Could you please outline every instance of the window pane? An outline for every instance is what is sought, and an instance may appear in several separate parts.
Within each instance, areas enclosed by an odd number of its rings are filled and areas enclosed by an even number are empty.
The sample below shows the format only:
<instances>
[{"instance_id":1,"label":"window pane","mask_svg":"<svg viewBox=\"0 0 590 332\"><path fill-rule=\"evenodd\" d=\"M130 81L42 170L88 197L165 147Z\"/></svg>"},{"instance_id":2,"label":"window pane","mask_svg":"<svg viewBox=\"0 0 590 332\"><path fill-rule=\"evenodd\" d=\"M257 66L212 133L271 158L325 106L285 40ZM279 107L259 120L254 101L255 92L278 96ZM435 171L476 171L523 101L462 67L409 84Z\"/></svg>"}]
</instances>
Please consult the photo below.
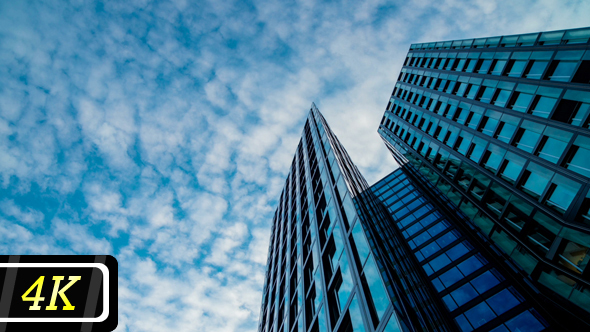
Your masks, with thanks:
<instances>
[{"instance_id":1,"label":"window pane","mask_svg":"<svg viewBox=\"0 0 590 332\"><path fill-rule=\"evenodd\" d=\"M532 105L530 113L537 116L544 118L548 118L557 100L556 98L552 98L544 96L536 96L534 101Z\"/></svg>"},{"instance_id":2,"label":"window pane","mask_svg":"<svg viewBox=\"0 0 590 332\"><path fill-rule=\"evenodd\" d=\"M535 198L539 198L543 193L554 173L545 168L538 165L534 163L530 163L527 168L523 177L522 182L521 189L526 193Z\"/></svg>"},{"instance_id":3,"label":"window pane","mask_svg":"<svg viewBox=\"0 0 590 332\"><path fill-rule=\"evenodd\" d=\"M513 110L525 113L530 103L533 98L533 94L520 93L519 94L513 106L512 107Z\"/></svg>"},{"instance_id":4,"label":"window pane","mask_svg":"<svg viewBox=\"0 0 590 332\"><path fill-rule=\"evenodd\" d=\"M543 73L546 67L547 67L548 61L544 61L534 60L531 65L530 63L529 67L525 74L525 77L531 79L541 79Z\"/></svg>"},{"instance_id":5,"label":"window pane","mask_svg":"<svg viewBox=\"0 0 590 332\"><path fill-rule=\"evenodd\" d=\"M510 77L519 77L521 76L524 69L527 61L521 60L516 61L512 60L511 61L509 65L508 71L506 75Z\"/></svg>"},{"instance_id":6,"label":"window pane","mask_svg":"<svg viewBox=\"0 0 590 332\"><path fill-rule=\"evenodd\" d=\"M558 173L552 181L551 188L547 196L546 204L559 212L563 214L569 207L574 198L581 187L581 184L574 181L568 179L559 174Z\"/></svg>"},{"instance_id":7,"label":"window pane","mask_svg":"<svg viewBox=\"0 0 590 332\"><path fill-rule=\"evenodd\" d=\"M355 332L359 331L360 332L365 332L365 330L359 305L357 299L356 295L351 302L349 309L349 313L351 321L352 329Z\"/></svg>"},{"instance_id":8,"label":"window pane","mask_svg":"<svg viewBox=\"0 0 590 332\"><path fill-rule=\"evenodd\" d=\"M466 312L465 315L474 328L478 328L496 317L494 313L485 302L483 302L471 309Z\"/></svg>"},{"instance_id":9,"label":"window pane","mask_svg":"<svg viewBox=\"0 0 590 332\"><path fill-rule=\"evenodd\" d=\"M544 325L537 320L535 316L528 311L525 312L505 323L511 331L519 331L536 332L541 331L545 329Z\"/></svg>"},{"instance_id":10,"label":"window pane","mask_svg":"<svg viewBox=\"0 0 590 332\"><path fill-rule=\"evenodd\" d=\"M576 68L577 62L573 61L559 61L554 71L549 76L549 80L565 82L569 82L571 76Z\"/></svg>"},{"instance_id":11,"label":"window pane","mask_svg":"<svg viewBox=\"0 0 590 332\"><path fill-rule=\"evenodd\" d=\"M496 315L500 315L505 312L512 308L521 302L507 289L505 289L500 292L487 300L486 301L496 314Z\"/></svg>"},{"instance_id":12,"label":"window pane","mask_svg":"<svg viewBox=\"0 0 590 332\"><path fill-rule=\"evenodd\" d=\"M468 284L464 285L451 293L451 295L456 302L456 303L459 307L468 302L479 295L471 285L472 284L466 283Z\"/></svg>"}]
</instances>

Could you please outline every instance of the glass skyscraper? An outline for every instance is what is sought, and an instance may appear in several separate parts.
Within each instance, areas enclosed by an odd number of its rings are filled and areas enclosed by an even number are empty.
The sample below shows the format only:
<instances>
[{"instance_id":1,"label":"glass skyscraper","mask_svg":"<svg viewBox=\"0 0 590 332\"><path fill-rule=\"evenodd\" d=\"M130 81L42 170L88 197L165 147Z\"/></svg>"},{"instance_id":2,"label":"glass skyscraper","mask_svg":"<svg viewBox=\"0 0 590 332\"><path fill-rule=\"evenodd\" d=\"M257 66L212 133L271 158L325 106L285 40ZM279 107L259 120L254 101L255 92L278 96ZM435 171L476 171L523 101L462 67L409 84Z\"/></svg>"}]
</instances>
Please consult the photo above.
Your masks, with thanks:
<instances>
[{"instance_id":1,"label":"glass skyscraper","mask_svg":"<svg viewBox=\"0 0 590 332\"><path fill-rule=\"evenodd\" d=\"M388 148L401 167L372 186L368 185L313 104L274 218L259 331L497 331L590 330L590 268L586 268L590 255L590 28L520 35L418 44L412 44L378 130Z\"/></svg>"}]
</instances>

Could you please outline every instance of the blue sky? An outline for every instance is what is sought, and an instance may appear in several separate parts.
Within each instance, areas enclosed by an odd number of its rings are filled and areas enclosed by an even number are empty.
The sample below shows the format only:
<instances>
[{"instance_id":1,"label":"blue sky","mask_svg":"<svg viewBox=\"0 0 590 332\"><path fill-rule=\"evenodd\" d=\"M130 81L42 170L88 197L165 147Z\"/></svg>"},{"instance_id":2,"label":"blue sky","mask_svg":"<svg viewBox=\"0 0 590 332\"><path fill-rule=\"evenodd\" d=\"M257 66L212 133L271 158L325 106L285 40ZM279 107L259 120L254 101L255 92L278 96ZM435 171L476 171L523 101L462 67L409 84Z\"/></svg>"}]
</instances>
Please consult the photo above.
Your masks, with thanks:
<instances>
[{"instance_id":1,"label":"blue sky","mask_svg":"<svg viewBox=\"0 0 590 332\"><path fill-rule=\"evenodd\" d=\"M510 34L581 27L589 24L590 2L586 1L345 1L94 1L0 1L0 254L112 254L119 260L119 331L256 331L271 220L311 102L316 103L370 184L391 171L396 166L375 132L410 43Z\"/></svg>"}]
</instances>

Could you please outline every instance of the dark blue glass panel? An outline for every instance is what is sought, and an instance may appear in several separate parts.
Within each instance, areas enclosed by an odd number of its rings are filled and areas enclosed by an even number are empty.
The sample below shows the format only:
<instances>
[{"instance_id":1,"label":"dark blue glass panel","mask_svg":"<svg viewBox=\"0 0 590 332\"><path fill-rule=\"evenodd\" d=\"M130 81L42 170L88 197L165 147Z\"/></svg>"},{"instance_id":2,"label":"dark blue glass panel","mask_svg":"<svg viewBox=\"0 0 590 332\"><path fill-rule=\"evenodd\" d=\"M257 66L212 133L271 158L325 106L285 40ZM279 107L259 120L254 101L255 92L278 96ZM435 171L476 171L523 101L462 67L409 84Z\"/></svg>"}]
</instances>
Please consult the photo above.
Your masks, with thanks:
<instances>
[{"instance_id":1,"label":"dark blue glass panel","mask_svg":"<svg viewBox=\"0 0 590 332\"><path fill-rule=\"evenodd\" d=\"M453 247L446 252L449 257L453 260L455 260L460 257L467 253L469 250L466 245L462 242Z\"/></svg>"},{"instance_id":2,"label":"dark blue glass panel","mask_svg":"<svg viewBox=\"0 0 590 332\"><path fill-rule=\"evenodd\" d=\"M468 283L466 285L462 286L451 293L452 296L455 300L458 306L461 306L466 303L473 299L479 295L472 286Z\"/></svg>"},{"instance_id":3,"label":"dark blue glass panel","mask_svg":"<svg viewBox=\"0 0 590 332\"><path fill-rule=\"evenodd\" d=\"M490 272L492 271L487 271L483 273L483 274L471 281L471 283L480 294L490 289L499 283L498 279Z\"/></svg>"},{"instance_id":4,"label":"dark blue glass panel","mask_svg":"<svg viewBox=\"0 0 590 332\"><path fill-rule=\"evenodd\" d=\"M427 258L431 256L440 250L440 248L437 243L433 242L422 249L419 251L425 256L423 257Z\"/></svg>"},{"instance_id":5,"label":"dark blue glass panel","mask_svg":"<svg viewBox=\"0 0 590 332\"><path fill-rule=\"evenodd\" d=\"M483 266L482 262L475 256L472 256L458 265L459 270L465 275L468 275Z\"/></svg>"},{"instance_id":6,"label":"dark blue glass panel","mask_svg":"<svg viewBox=\"0 0 590 332\"><path fill-rule=\"evenodd\" d=\"M433 270L436 271L437 271L448 265L451 261L447 256L446 254L443 254L435 258L429 263Z\"/></svg>"},{"instance_id":7,"label":"dark blue glass panel","mask_svg":"<svg viewBox=\"0 0 590 332\"><path fill-rule=\"evenodd\" d=\"M521 302L507 289L505 289L493 296L486 301L491 307L497 315L499 315L519 304Z\"/></svg>"},{"instance_id":8,"label":"dark blue glass panel","mask_svg":"<svg viewBox=\"0 0 590 332\"><path fill-rule=\"evenodd\" d=\"M437 240L435 241L442 247L444 247L456 240L458 238L457 233L456 235L454 231L451 231L445 234Z\"/></svg>"},{"instance_id":9,"label":"dark blue glass panel","mask_svg":"<svg viewBox=\"0 0 590 332\"><path fill-rule=\"evenodd\" d=\"M530 332L537 332L543 330L544 326L537 320L535 316L528 311L527 311L505 323L511 331Z\"/></svg>"},{"instance_id":10,"label":"dark blue glass panel","mask_svg":"<svg viewBox=\"0 0 590 332\"><path fill-rule=\"evenodd\" d=\"M473 308L467 311L465 315L474 328L478 328L496 317L494 313L484 301Z\"/></svg>"},{"instance_id":11,"label":"dark blue glass panel","mask_svg":"<svg viewBox=\"0 0 590 332\"><path fill-rule=\"evenodd\" d=\"M454 302L453 298L449 295L446 296L442 298L445 304L449 309L449 311L453 311L454 310L458 307L456 303Z\"/></svg>"},{"instance_id":12,"label":"dark blue glass panel","mask_svg":"<svg viewBox=\"0 0 590 332\"><path fill-rule=\"evenodd\" d=\"M467 320L464 315L461 315L457 317L456 316L455 320L461 329L461 331L465 332L472 331L473 329L471 325Z\"/></svg>"},{"instance_id":13,"label":"dark blue glass panel","mask_svg":"<svg viewBox=\"0 0 590 332\"><path fill-rule=\"evenodd\" d=\"M489 332L511 332L503 325L501 325L492 330Z\"/></svg>"},{"instance_id":14,"label":"dark blue glass panel","mask_svg":"<svg viewBox=\"0 0 590 332\"><path fill-rule=\"evenodd\" d=\"M439 278L443 284L447 287L451 286L452 285L463 278L463 276L459 271L459 270L455 267L441 275Z\"/></svg>"},{"instance_id":15,"label":"dark blue glass panel","mask_svg":"<svg viewBox=\"0 0 590 332\"><path fill-rule=\"evenodd\" d=\"M437 277L436 279L432 280L432 282L437 291L440 292L445 289L445 287Z\"/></svg>"}]
</instances>

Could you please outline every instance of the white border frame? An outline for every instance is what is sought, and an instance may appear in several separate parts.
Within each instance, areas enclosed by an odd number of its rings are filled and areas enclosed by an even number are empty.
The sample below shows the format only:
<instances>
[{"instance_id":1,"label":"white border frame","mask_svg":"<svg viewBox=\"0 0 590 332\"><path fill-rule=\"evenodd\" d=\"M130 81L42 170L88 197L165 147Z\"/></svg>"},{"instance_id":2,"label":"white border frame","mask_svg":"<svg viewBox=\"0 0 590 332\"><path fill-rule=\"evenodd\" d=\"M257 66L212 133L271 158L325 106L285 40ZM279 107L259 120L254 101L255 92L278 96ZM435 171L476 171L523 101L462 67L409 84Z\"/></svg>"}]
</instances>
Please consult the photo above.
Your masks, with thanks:
<instances>
[{"instance_id":1,"label":"white border frame","mask_svg":"<svg viewBox=\"0 0 590 332\"><path fill-rule=\"evenodd\" d=\"M0 263L0 268L45 268L49 267L60 268L97 268L103 273L103 312L99 317L91 318L86 318L82 317L78 318L70 318L66 317L60 318L30 317L32 318L18 317L13 318L7 317L0 317L0 322L79 322L102 322L106 320L109 314L109 271L106 265L98 263Z\"/></svg>"}]
</instances>

